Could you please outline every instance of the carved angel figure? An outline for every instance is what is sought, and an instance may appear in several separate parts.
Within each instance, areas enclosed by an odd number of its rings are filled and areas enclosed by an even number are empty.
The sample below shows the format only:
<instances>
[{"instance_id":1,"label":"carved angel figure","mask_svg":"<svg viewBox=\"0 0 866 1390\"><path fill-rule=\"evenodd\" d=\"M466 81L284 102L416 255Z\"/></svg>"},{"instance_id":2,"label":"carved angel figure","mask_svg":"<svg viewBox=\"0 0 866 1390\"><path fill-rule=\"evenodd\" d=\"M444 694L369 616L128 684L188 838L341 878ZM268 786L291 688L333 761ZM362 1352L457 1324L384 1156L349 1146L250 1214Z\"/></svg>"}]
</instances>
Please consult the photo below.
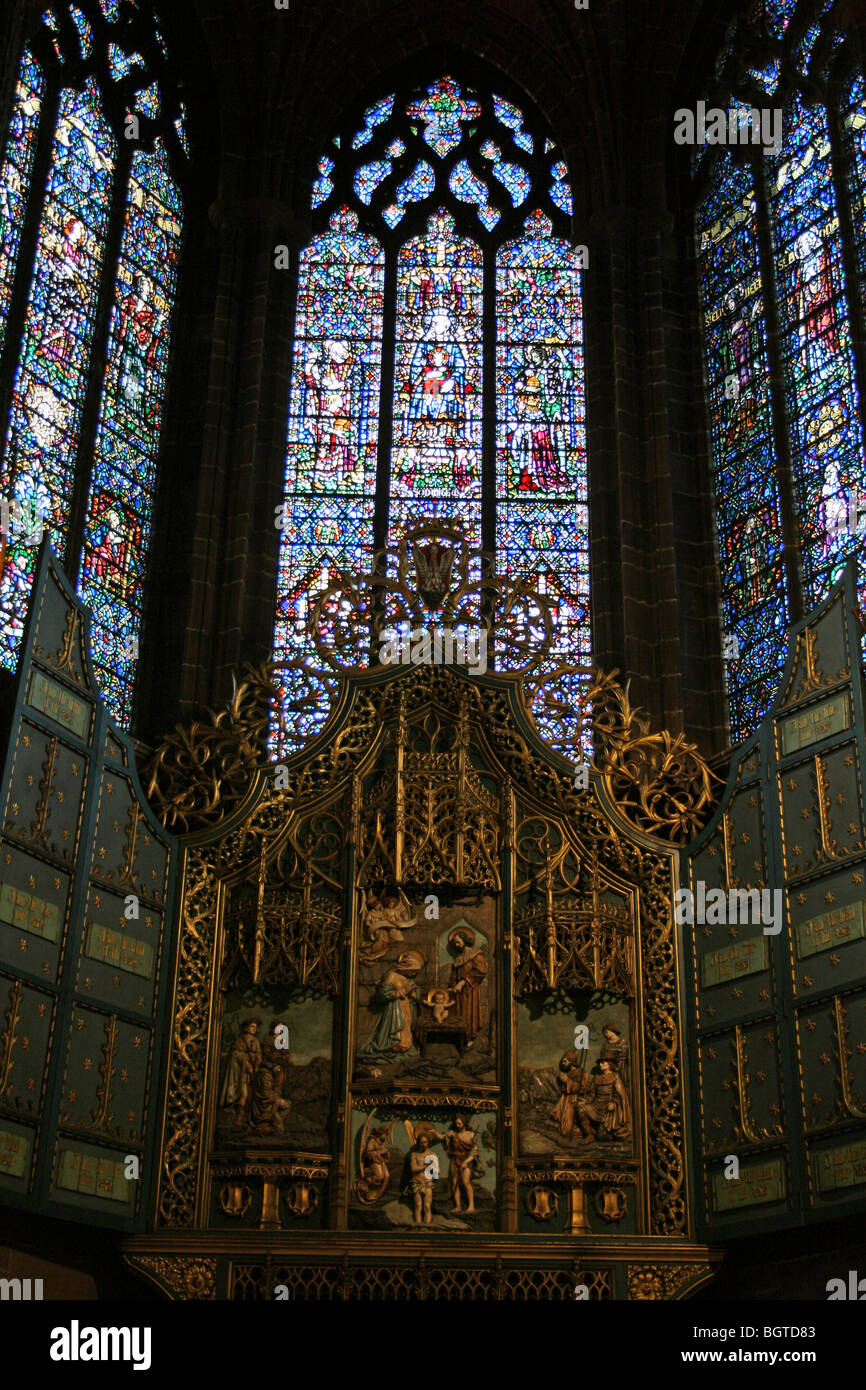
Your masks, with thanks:
<instances>
[{"instance_id":1,"label":"carved angel figure","mask_svg":"<svg viewBox=\"0 0 866 1390\"><path fill-rule=\"evenodd\" d=\"M404 941L404 932L417 924L418 918L412 914L411 905L403 892L384 892L380 899L374 892L369 895L362 888L362 902L360 915L361 931L361 944L359 954L363 963L369 964L384 956L390 944Z\"/></svg>"},{"instance_id":2,"label":"carved angel figure","mask_svg":"<svg viewBox=\"0 0 866 1390\"><path fill-rule=\"evenodd\" d=\"M394 1121L390 1126L383 1125L377 1126L367 1133L371 1117L368 1116L361 1138L360 1155L360 1175L353 1184L353 1191L358 1201L366 1205L374 1204L384 1193L390 1180L390 1157L389 1146L391 1141Z\"/></svg>"}]
</instances>

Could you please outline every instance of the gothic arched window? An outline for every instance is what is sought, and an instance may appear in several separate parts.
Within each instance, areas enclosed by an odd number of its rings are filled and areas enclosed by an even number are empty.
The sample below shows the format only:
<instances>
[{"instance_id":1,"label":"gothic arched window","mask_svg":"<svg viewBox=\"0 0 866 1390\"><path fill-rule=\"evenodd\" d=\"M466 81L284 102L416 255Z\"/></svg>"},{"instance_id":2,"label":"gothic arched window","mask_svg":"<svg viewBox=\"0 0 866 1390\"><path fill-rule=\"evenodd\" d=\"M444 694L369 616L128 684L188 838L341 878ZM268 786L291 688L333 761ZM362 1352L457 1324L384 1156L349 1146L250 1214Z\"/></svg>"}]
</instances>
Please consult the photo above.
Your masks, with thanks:
<instances>
[{"instance_id":1,"label":"gothic arched window","mask_svg":"<svg viewBox=\"0 0 866 1390\"><path fill-rule=\"evenodd\" d=\"M276 663L302 659L308 647L304 629L310 606L336 569L349 574L370 569L374 556L420 517L460 522L471 545L482 552L493 574L529 580L552 601L556 627L549 662L588 663L590 650L587 489L581 275L586 252L569 244L572 203L566 167L554 141L505 96L479 94L446 76L417 90L393 93L367 108L361 121L335 136L319 163L311 201L320 228L300 258L279 570L275 655ZM286 750L321 728L328 701L302 695L289 673L285 680ZM566 687L577 730L579 674L572 674ZM507 666L501 643L489 658Z\"/></svg>"},{"instance_id":2,"label":"gothic arched window","mask_svg":"<svg viewBox=\"0 0 866 1390\"><path fill-rule=\"evenodd\" d=\"M0 183L0 389L9 412L0 470L4 523L0 588L0 662L14 670L35 563L35 541L43 524L92 613L92 654L103 695L116 720L126 727L131 715L155 490L169 339L182 224L181 180L188 156L183 107L166 55L166 44L150 7L125 0L83 0L47 8L21 59Z\"/></svg>"},{"instance_id":3,"label":"gothic arched window","mask_svg":"<svg viewBox=\"0 0 866 1390\"><path fill-rule=\"evenodd\" d=\"M754 730L773 698L785 657L787 627L825 597L848 557L862 548L866 505L862 401L866 384L863 325L866 302L866 107L862 74L828 4L814 0L757 0L733 26L703 113L704 139L694 161L699 194L698 235L709 383L712 451L732 741L738 742Z\"/></svg>"}]
</instances>

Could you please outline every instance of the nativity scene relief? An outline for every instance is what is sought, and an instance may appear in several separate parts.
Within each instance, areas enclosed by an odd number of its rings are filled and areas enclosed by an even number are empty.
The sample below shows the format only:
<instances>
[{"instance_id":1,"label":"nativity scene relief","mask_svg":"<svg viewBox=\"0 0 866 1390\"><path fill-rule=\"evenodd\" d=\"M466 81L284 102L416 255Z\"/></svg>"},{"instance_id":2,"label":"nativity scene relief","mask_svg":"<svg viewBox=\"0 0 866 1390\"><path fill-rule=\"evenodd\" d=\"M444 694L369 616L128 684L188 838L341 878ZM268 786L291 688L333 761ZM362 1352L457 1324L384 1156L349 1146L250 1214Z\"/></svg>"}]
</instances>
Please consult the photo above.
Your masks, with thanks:
<instances>
[{"instance_id":1,"label":"nativity scene relief","mask_svg":"<svg viewBox=\"0 0 866 1390\"><path fill-rule=\"evenodd\" d=\"M354 1075L356 1081L426 1082L436 1079L493 1080L495 1045L495 1008L491 1010L491 997L495 998L495 901L487 898L471 911L472 926L461 908L446 910L432 922L425 917L423 900L413 912L404 896L384 892L381 904L374 895L361 913L356 1030L358 1042ZM365 951L365 941L374 936L372 953Z\"/></svg>"}]
</instances>

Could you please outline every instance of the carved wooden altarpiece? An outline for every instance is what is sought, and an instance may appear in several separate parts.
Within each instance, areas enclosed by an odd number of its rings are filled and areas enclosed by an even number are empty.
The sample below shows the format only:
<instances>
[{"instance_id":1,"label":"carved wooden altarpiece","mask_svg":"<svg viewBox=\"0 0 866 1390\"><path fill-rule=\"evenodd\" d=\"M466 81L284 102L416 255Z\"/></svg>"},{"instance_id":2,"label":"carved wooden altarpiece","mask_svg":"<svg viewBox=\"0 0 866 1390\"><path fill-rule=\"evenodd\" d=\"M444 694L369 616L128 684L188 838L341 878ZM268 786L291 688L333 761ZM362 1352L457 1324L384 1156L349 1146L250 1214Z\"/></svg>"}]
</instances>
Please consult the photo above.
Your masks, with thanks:
<instances>
[{"instance_id":1,"label":"carved wooden altarpiece","mask_svg":"<svg viewBox=\"0 0 866 1390\"><path fill-rule=\"evenodd\" d=\"M248 670L227 710L168 738L148 768L150 801L182 846L176 975L157 1198L152 1231L126 1242L126 1259L173 1298L677 1298L706 1281L719 1254L693 1242L685 1127L681 966L672 917L679 844L693 835L710 808L709 773L688 744L650 729L613 679L594 671L576 706L562 697L574 672L526 659L508 674L440 663L359 664L321 620L327 612L365 611L368 650L375 650L399 597L410 625L462 624L473 583L478 623L502 634L520 605L499 581L474 582L471 559L458 555L438 594L422 593L419 546L430 561L461 539L425 528L365 582L336 579L311 623L331 713L320 733L294 752L273 753L280 672ZM552 736L558 710L579 715L571 745Z\"/></svg>"}]
</instances>

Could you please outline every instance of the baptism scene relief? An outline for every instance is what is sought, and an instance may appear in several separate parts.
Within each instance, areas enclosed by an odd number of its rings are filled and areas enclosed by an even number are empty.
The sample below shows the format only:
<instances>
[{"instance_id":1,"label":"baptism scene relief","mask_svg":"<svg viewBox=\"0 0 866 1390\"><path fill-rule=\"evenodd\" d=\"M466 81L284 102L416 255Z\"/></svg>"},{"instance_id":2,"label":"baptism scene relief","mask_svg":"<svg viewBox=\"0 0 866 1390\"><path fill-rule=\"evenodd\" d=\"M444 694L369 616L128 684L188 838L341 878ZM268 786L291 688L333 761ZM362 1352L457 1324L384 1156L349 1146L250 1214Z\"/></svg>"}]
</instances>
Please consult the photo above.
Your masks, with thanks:
<instances>
[{"instance_id":1,"label":"baptism scene relief","mask_svg":"<svg viewBox=\"0 0 866 1390\"><path fill-rule=\"evenodd\" d=\"M495 1225L496 1153L496 1122L491 1111L464 1113L438 1109L408 1113L388 1107L369 1111L355 1110L353 1120L350 1225L354 1228L430 1227L454 1231L493 1230Z\"/></svg>"},{"instance_id":2,"label":"baptism scene relief","mask_svg":"<svg viewBox=\"0 0 866 1390\"><path fill-rule=\"evenodd\" d=\"M358 963L354 1082L383 1084L415 1082L426 1085L442 1082L495 1082L495 944L496 900L488 895L466 905L431 909L422 899L412 904L400 890L386 886L361 893ZM431 920L426 914L434 909L437 915Z\"/></svg>"},{"instance_id":3,"label":"baptism scene relief","mask_svg":"<svg viewBox=\"0 0 866 1390\"><path fill-rule=\"evenodd\" d=\"M333 1007L332 1000L311 990L250 989L229 991L224 1004L215 1141L218 1146L249 1145L261 1141L271 1148L284 1146L315 1153L328 1153L328 1125L331 1090Z\"/></svg>"},{"instance_id":4,"label":"baptism scene relief","mask_svg":"<svg viewBox=\"0 0 866 1390\"><path fill-rule=\"evenodd\" d=\"M633 1067L628 1003L598 993L570 997L560 994L524 1000L518 1010L518 1057L519 1153L524 1156L551 1154L588 1155L600 1161L630 1157L634 1152Z\"/></svg>"}]
</instances>

